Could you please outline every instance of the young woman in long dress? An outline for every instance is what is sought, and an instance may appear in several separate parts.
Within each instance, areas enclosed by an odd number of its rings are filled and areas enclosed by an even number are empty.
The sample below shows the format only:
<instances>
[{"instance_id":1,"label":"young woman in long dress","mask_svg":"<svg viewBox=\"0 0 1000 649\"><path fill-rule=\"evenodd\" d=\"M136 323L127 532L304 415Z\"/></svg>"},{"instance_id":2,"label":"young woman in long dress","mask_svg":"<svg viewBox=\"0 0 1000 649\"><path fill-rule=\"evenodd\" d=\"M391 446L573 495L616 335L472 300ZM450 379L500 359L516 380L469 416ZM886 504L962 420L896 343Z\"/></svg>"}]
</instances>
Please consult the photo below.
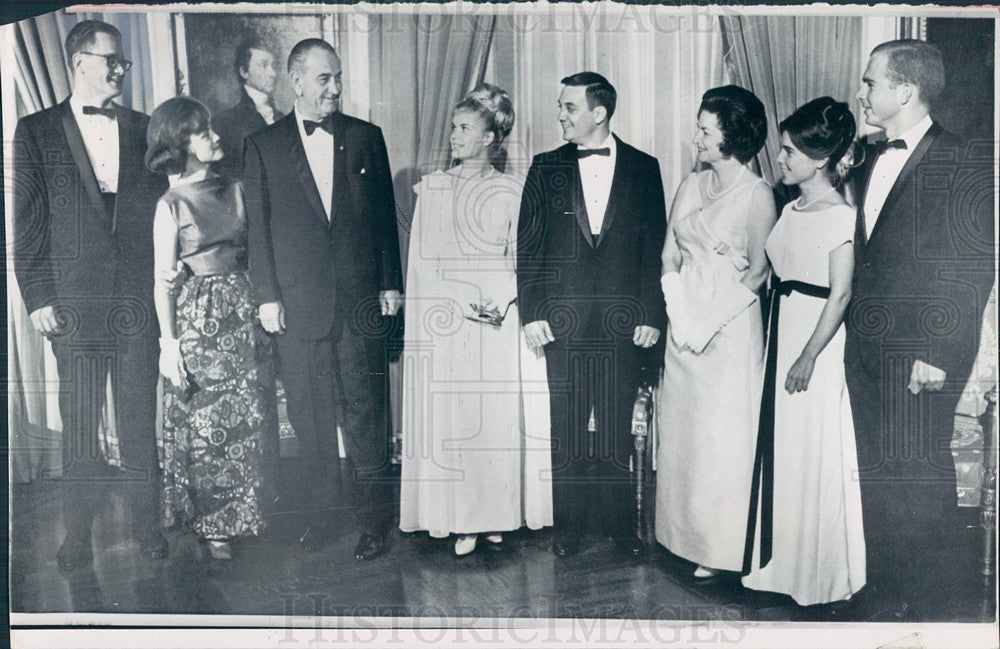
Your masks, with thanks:
<instances>
[{"instance_id":1,"label":"young woman in long dress","mask_svg":"<svg viewBox=\"0 0 1000 649\"><path fill-rule=\"evenodd\" d=\"M671 552L698 565L694 575L709 578L718 570L740 570L743 562L754 460L763 360L763 330L757 293L769 273L764 244L776 217L771 187L745 166L763 145L767 133L764 106L751 92L732 85L706 91L698 115L698 129L694 141L699 159L709 169L689 175L678 188L671 210L663 259L663 283L668 319L664 374L656 398L659 435L655 515L655 538Z\"/></svg>"},{"instance_id":2,"label":"young woman in long dress","mask_svg":"<svg viewBox=\"0 0 1000 649\"><path fill-rule=\"evenodd\" d=\"M742 581L749 588L786 593L802 606L845 600L866 584L865 548L852 414L845 381L844 356L845 333L843 318L850 297L854 258L853 242L856 212L837 190L841 176L846 170L856 126L848 105L823 96L802 106L780 125L782 150L777 160L784 185L798 185L802 197L786 206L765 247L775 273L767 371L774 377L774 389L765 392L763 409L773 408L774 486L772 558L760 568L760 543L755 543L753 569Z\"/></svg>"},{"instance_id":3,"label":"young woman in long dress","mask_svg":"<svg viewBox=\"0 0 1000 649\"><path fill-rule=\"evenodd\" d=\"M166 282L156 282L154 300L161 333L159 371L165 376L161 449L164 486L165 525L187 528L206 541L212 558L230 559L232 540L257 533L264 527L259 507L261 432L268 416L259 375L266 351L247 272L247 229L241 184L213 174L208 167L223 156L217 137L211 129L209 111L199 100L179 96L163 103L153 112L148 129L147 167L169 175L171 187L158 203L154 218L154 264L160 277L182 263L187 275L176 297Z\"/></svg>"},{"instance_id":4,"label":"young woman in long dress","mask_svg":"<svg viewBox=\"0 0 1000 649\"><path fill-rule=\"evenodd\" d=\"M544 360L522 341L516 308L515 243L522 182L493 168L490 156L503 138L498 116L512 112L509 103L499 108L475 99L464 99L454 110L450 143L458 166L426 175L415 188L418 198L410 234L405 295L407 325L404 340L404 388L400 528L407 532L426 530L435 538L456 534L455 554L464 555L475 549L479 534L492 543L500 542L504 531L552 525L551 486L547 477L547 430L540 430L538 417L525 415L523 387L545 383Z\"/></svg>"}]
</instances>

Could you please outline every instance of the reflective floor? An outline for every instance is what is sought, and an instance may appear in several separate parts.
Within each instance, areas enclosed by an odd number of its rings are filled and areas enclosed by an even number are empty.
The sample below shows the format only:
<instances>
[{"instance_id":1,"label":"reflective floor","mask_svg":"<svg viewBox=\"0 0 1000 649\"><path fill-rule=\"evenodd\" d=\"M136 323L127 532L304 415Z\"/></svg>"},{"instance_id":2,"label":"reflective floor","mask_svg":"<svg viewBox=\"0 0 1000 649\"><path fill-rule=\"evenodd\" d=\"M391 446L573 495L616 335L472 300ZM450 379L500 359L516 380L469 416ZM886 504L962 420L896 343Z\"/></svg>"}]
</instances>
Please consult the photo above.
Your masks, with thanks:
<instances>
[{"instance_id":1,"label":"reflective floor","mask_svg":"<svg viewBox=\"0 0 1000 649\"><path fill-rule=\"evenodd\" d=\"M863 606L797 607L788 597L756 593L742 588L736 575L724 576L710 583L696 583L692 576L693 565L652 544L640 560L625 557L608 538L591 538L577 556L559 559L550 552L551 530L508 533L498 551L482 546L464 559L453 556L453 540L393 533L389 553L371 562L357 562L352 556L357 536L347 515L324 549L315 553L304 553L296 542L305 524L295 511L272 514L265 535L234 544L234 558L228 562L215 561L192 534L171 535L169 558L158 562L142 558L129 535L128 515L120 498L113 495L93 530L94 567L66 575L57 568L55 554L63 535L61 507L53 491L36 483L13 485L10 602L12 612L176 613L237 614L288 616L326 615L395 617L446 616L468 619L561 617L714 620L864 621L879 613ZM978 536L970 530L968 547L956 553L956 567L968 576L967 596L935 603L933 593L925 596L932 621L984 621L992 618L992 604L983 601L974 552Z\"/></svg>"}]
</instances>

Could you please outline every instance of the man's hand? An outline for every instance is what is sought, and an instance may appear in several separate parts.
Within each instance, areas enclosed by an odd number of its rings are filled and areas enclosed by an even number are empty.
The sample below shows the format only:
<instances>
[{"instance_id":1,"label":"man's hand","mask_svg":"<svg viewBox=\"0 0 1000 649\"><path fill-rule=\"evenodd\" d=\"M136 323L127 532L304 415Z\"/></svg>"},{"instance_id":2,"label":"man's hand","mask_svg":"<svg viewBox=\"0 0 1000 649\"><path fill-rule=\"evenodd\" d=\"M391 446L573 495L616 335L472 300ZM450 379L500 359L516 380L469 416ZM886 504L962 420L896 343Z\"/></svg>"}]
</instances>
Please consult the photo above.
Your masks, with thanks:
<instances>
[{"instance_id":1,"label":"man's hand","mask_svg":"<svg viewBox=\"0 0 1000 649\"><path fill-rule=\"evenodd\" d=\"M395 290L380 291L379 298L382 316L395 316L403 302L403 298L400 292Z\"/></svg>"},{"instance_id":2,"label":"man's hand","mask_svg":"<svg viewBox=\"0 0 1000 649\"><path fill-rule=\"evenodd\" d=\"M262 303L259 307L259 315L261 323L266 332L273 334L283 334L286 328L284 307L281 302Z\"/></svg>"},{"instance_id":3,"label":"man's hand","mask_svg":"<svg viewBox=\"0 0 1000 649\"><path fill-rule=\"evenodd\" d=\"M637 346L643 348L649 348L654 346L658 341L660 334L659 330L651 326L640 325L635 328L633 339L633 343Z\"/></svg>"},{"instance_id":4,"label":"man's hand","mask_svg":"<svg viewBox=\"0 0 1000 649\"><path fill-rule=\"evenodd\" d=\"M916 360L913 365L908 388L912 394L916 395L922 390L937 391L943 388L944 383L946 379L946 372L928 364L920 360Z\"/></svg>"},{"instance_id":5,"label":"man's hand","mask_svg":"<svg viewBox=\"0 0 1000 649\"><path fill-rule=\"evenodd\" d=\"M57 334L59 329L59 324L56 317L54 307L50 306L46 306L31 312L30 318L35 329L40 333L47 336Z\"/></svg>"},{"instance_id":6,"label":"man's hand","mask_svg":"<svg viewBox=\"0 0 1000 649\"><path fill-rule=\"evenodd\" d=\"M529 323L523 327L523 332L528 346L534 348L540 348L549 343L555 340L548 322L544 320L540 320Z\"/></svg>"},{"instance_id":7,"label":"man's hand","mask_svg":"<svg viewBox=\"0 0 1000 649\"><path fill-rule=\"evenodd\" d=\"M186 267L182 261L178 261L177 265L175 269L164 269L157 278L166 285L169 293L172 297L176 297L180 293L181 289L186 281L188 274Z\"/></svg>"}]
</instances>

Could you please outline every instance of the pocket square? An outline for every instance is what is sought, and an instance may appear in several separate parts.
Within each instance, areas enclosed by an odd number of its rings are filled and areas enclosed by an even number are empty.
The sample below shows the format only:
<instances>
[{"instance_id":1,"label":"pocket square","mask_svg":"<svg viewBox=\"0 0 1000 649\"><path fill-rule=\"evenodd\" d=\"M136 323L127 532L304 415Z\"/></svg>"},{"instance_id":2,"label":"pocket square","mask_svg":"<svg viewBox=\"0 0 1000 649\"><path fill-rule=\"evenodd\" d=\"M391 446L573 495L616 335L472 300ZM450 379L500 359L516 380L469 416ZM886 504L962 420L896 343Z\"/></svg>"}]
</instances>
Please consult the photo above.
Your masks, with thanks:
<instances>
[{"instance_id":1,"label":"pocket square","mask_svg":"<svg viewBox=\"0 0 1000 649\"><path fill-rule=\"evenodd\" d=\"M359 172L359 174L363 175L366 174L366 168L362 167Z\"/></svg>"}]
</instances>

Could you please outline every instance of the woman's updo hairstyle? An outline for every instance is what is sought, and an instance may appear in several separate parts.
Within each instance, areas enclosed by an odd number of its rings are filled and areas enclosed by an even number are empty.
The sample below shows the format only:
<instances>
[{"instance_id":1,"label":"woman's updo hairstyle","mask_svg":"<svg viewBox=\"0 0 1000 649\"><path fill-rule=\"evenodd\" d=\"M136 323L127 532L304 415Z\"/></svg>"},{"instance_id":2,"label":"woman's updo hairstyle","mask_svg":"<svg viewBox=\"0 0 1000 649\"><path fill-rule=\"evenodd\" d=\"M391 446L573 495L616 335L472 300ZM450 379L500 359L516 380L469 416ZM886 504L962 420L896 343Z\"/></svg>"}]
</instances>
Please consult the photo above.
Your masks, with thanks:
<instances>
[{"instance_id":1,"label":"woman's updo hairstyle","mask_svg":"<svg viewBox=\"0 0 1000 649\"><path fill-rule=\"evenodd\" d=\"M494 138L492 142L487 148L487 152L491 155L499 149L504 138L504 134L500 125L497 121L497 112L493 110L485 103L479 100L471 98L465 98L456 105L454 113L471 113L476 114L485 126L486 131L493 133Z\"/></svg>"},{"instance_id":2,"label":"woman's updo hairstyle","mask_svg":"<svg viewBox=\"0 0 1000 649\"><path fill-rule=\"evenodd\" d=\"M723 136L723 143L720 147L720 152L725 156L735 157L741 164L746 164L760 151L765 142L767 134L767 120L764 105L753 93L739 86L729 85L711 89L704 93L698 114L706 111L716 116Z\"/></svg>"},{"instance_id":3,"label":"woman's updo hairstyle","mask_svg":"<svg viewBox=\"0 0 1000 649\"><path fill-rule=\"evenodd\" d=\"M147 130L147 151L145 157L145 166L155 173L180 174L185 170L191 136L207 131L210 127L211 112L201 101L190 97L180 96L168 100L159 105L152 113Z\"/></svg>"},{"instance_id":4,"label":"woman's updo hairstyle","mask_svg":"<svg viewBox=\"0 0 1000 649\"><path fill-rule=\"evenodd\" d=\"M800 107L791 115L780 123L779 128L780 132L787 132L793 144L810 158L816 160L829 159L824 169L827 174L838 183L842 180L853 164L853 143L857 128L855 119L847 104L825 96L813 100Z\"/></svg>"},{"instance_id":5,"label":"woman's updo hairstyle","mask_svg":"<svg viewBox=\"0 0 1000 649\"><path fill-rule=\"evenodd\" d=\"M477 99L489 109L494 112L494 120L504 140L509 136L513 128L515 116L512 103L507 92L501 88L492 84L482 82L470 91L465 98Z\"/></svg>"}]
</instances>

